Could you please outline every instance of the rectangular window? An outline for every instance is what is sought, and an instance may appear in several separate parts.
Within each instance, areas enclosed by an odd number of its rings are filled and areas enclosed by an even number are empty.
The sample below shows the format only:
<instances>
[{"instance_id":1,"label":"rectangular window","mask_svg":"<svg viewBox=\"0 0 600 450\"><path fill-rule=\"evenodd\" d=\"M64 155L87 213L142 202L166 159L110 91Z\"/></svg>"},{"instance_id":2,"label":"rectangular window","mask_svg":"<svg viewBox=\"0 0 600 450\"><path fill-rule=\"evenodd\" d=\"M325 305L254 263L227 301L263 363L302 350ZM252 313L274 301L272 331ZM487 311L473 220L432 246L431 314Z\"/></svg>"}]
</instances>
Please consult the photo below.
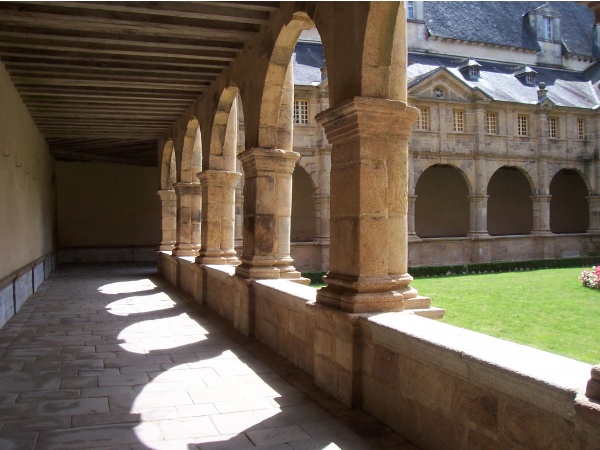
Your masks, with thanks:
<instances>
[{"instance_id":1,"label":"rectangular window","mask_svg":"<svg viewBox=\"0 0 600 450\"><path fill-rule=\"evenodd\" d=\"M488 112L486 115L486 133L489 134L497 134L497 114L493 112Z\"/></svg>"},{"instance_id":2,"label":"rectangular window","mask_svg":"<svg viewBox=\"0 0 600 450\"><path fill-rule=\"evenodd\" d=\"M552 18L550 17L544 16L543 19L543 35L545 40L551 40L553 39L553 35Z\"/></svg>"},{"instance_id":3,"label":"rectangular window","mask_svg":"<svg viewBox=\"0 0 600 450\"><path fill-rule=\"evenodd\" d=\"M408 1L407 4L407 19L415 19L415 12L414 5L414 1Z\"/></svg>"},{"instance_id":4,"label":"rectangular window","mask_svg":"<svg viewBox=\"0 0 600 450\"><path fill-rule=\"evenodd\" d=\"M294 124L308 124L309 122L308 104L308 100L294 100Z\"/></svg>"},{"instance_id":5,"label":"rectangular window","mask_svg":"<svg viewBox=\"0 0 600 450\"><path fill-rule=\"evenodd\" d=\"M585 138L585 124L583 119L578 119L577 122L577 135L579 140L584 140Z\"/></svg>"},{"instance_id":6,"label":"rectangular window","mask_svg":"<svg viewBox=\"0 0 600 450\"><path fill-rule=\"evenodd\" d=\"M555 117L549 117L548 120L548 137L551 138L558 138L558 119Z\"/></svg>"},{"instance_id":7,"label":"rectangular window","mask_svg":"<svg viewBox=\"0 0 600 450\"><path fill-rule=\"evenodd\" d=\"M453 110L453 131L456 132L464 132L464 111L460 110Z\"/></svg>"},{"instance_id":8,"label":"rectangular window","mask_svg":"<svg viewBox=\"0 0 600 450\"><path fill-rule=\"evenodd\" d=\"M420 107L418 108L419 112L419 116L417 122L417 129L420 130L429 130L429 112L428 108L424 107Z\"/></svg>"},{"instance_id":9,"label":"rectangular window","mask_svg":"<svg viewBox=\"0 0 600 450\"><path fill-rule=\"evenodd\" d=\"M527 136L528 134L528 120L527 116L523 115L518 115L517 122L518 127L517 128L517 132L518 136Z\"/></svg>"}]
</instances>

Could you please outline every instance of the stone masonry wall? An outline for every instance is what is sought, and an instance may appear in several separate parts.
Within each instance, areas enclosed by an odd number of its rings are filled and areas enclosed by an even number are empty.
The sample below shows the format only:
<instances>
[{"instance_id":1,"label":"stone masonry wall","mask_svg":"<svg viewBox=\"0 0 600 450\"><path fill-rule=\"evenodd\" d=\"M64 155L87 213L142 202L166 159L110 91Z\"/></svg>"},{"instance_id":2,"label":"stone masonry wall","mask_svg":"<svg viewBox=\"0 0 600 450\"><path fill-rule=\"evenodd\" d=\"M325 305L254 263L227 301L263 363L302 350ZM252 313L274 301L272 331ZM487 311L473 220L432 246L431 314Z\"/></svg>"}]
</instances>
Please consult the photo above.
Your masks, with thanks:
<instances>
[{"instance_id":1,"label":"stone masonry wall","mask_svg":"<svg viewBox=\"0 0 600 450\"><path fill-rule=\"evenodd\" d=\"M345 404L363 408L425 449L453 448L460 449L600 449L600 405L584 396L586 384L590 378L591 365L402 312L379 314L348 314L336 309L315 304L316 290L287 280L268 280L249 282L236 277L232 266L199 266L180 257L179 266L187 264L197 266L185 270L186 277L195 275L194 301L215 310L245 335L253 336L314 377L315 384ZM169 278L178 278L171 271L178 266L171 255L161 252L159 260L161 272L170 272Z\"/></svg>"}]
</instances>

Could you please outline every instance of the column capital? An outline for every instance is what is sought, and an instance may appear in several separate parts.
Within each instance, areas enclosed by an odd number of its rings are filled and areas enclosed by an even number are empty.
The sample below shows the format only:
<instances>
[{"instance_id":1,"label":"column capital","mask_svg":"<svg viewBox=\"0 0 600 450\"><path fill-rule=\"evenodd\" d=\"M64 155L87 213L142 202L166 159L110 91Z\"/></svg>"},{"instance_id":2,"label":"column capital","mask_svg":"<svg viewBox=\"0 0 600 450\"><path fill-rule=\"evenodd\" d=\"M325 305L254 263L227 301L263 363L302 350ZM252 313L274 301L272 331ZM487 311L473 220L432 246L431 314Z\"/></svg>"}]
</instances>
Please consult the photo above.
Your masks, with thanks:
<instances>
[{"instance_id":1,"label":"column capital","mask_svg":"<svg viewBox=\"0 0 600 450\"><path fill-rule=\"evenodd\" d=\"M245 177L248 178L265 172L293 173L296 163L300 157L300 153L278 149L257 148L249 149L239 154L238 157L242 164Z\"/></svg>"},{"instance_id":2,"label":"column capital","mask_svg":"<svg viewBox=\"0 0 600 450\"><path fill-rule=\"evenodd\" d=\"M159 197L160 197L161 201L171 201L176 200L176 195L175 190L160 190L156 192Z\"/></svg>"},{"instance_id":3,"label":"column capital","mask_svg":"<svg viewBox=\"0 0 600 450\"><path fill-rule=\"evenodd\" d=\"M197 176L200 181L200 185L221 185L231 187L235 187L238 181L241 177L240 173L232 171L216 170L208 170L197 173Z\"/></svg>"},{"instance_id":4,"label":"column capital","mask_svg":"<svg viewBox=\"0 0 600 450\"><path fill-rule=\"evenodd\" d=\"M533 195L529 197L533 200L531 201L546 202L550 202L552 197L552 195L546 194L540 194L536 195Z\"/></svg>"},{"instance_id":5,"label":"column capital","mask_svg":"<svg viewBox=\"0 0 600 450\"><path fill-rule=\"evenodd\" d=\"M486 201L488 200L490 196L486 194L473 194L471 195L467 195L467 199L472 202L481 202Z\"/></svg>"},{"instance_id":6,"label":"column capital","mask_svg":"<svg viewBox=\"0 0 600 450\"><path fill-rule=\"evenodd\" d=\"M177 195L194 194L201 195L201 184L198 182L178 182L173 185L175 191Z\"/></svg>"},{"instance_id":7,"label":"column capital","mask_svg":"<svg viewBox=\"0 0 600 450\"><path fill-rule=\"evenodd\" d=\"M333 146L358 137L377 137L396 136L408 139L413 124L418 117L418 110L401 101L381 98L361 97L354 97L343 102L320 113L316 117L317 122L324 127L328 140Z\"/></svg>"}]
</instances>

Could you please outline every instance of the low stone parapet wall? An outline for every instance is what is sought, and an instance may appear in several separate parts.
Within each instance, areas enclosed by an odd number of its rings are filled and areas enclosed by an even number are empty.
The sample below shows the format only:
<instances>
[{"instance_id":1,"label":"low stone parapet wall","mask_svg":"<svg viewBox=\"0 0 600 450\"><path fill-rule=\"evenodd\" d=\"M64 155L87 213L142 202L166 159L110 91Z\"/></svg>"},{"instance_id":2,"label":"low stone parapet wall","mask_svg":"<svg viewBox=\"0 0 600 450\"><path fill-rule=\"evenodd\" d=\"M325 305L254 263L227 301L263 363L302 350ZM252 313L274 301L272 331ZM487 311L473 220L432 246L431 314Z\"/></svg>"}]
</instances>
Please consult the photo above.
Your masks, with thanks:
<instances>
[{"instance_id":1,"label":"low stone parapet wall","mask_svg":"<svg viewBox=\"0 0 600 450\"><path fill-rule=\"evenodd\" d=\"M54 269L55 265L55 258L54 253L50 253L39 258L0 280L0 329L4 326L8 320L18 312L27 299L37 291L42 283L51 273Z\"/></svg>"},{"instance_id":2,"label":"low stone parapet wall","mask_svg":"<svg viewBox=\"0 0 600 450\"><path fill-rule=\"evenodd\" d=\"M161 273L167 273L170 279L176 279L194 301L216 311L242 333L256 338L312 376L315 384L345 404L363 408L424 449L444 449L600 449L600 399L590 400L584 394L593 368L587 364L413 315L408 311L377 314L350 314L316 304L316 290L287 280L249 281L236 276L234 266L203 266L162 253L159 258ZM185 281L172 270L181 272Z\"/></svg>"},{"instance_id":3,"label":"low stone parapet wall","mask_svg":"<svg viewBox=\"0 0 600 450\"><path fill-rule=\"evenodd\" d=\"M550 235L546 236L525 235L505 236L482 236L474 238L469 237L414 239L409 240L408 249L408 263L410 267L445 265L455 265L475 263L535 260L596 256L600 248L600 235L582 233L578 234Z\"/></svg>"}]
</instances>

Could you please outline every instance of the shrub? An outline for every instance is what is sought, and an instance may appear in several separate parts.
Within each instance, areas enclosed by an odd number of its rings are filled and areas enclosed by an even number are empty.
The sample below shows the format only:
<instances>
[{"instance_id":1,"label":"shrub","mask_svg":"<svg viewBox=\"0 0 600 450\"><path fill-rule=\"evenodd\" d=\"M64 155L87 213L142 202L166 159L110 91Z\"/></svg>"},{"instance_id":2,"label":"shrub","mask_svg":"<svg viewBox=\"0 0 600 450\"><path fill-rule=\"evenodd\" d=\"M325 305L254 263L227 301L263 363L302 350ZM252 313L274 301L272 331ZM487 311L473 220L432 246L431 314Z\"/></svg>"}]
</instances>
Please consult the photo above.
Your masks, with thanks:
<instances>
[{"instance_id":1,"label":"shrub","mask_svg":"<svg viewBox=\"0 0 600 450\"><path fill-rule=\"evenodd\" d=\"M592 289L600 289L600 266L595 266L590 270L585 270L580 274L579 280L583 286Z\"/></svg>"}]
</instances>

